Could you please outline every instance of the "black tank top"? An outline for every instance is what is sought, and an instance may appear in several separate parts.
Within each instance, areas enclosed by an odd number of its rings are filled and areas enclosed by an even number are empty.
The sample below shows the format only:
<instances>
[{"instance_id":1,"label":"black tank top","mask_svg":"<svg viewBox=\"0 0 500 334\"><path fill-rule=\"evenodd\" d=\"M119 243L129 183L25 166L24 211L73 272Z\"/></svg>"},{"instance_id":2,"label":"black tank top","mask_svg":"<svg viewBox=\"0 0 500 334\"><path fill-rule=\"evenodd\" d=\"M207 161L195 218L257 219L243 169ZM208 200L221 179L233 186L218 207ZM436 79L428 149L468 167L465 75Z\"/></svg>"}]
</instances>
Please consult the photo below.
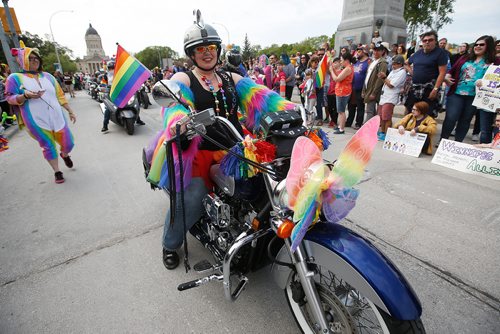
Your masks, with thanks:
<instances>
[{"instance_id":1,"label":"black tank top","mask_svg":"<svg viewBox=\"0 0 500 334\"><path fill-rule=\"evenodd\" d=\"M235 85L233 79L228 73L220 71L215 71L222 80L222 86L228 109L226 112L221 90L217 91L217 98L219 102L220 116L227 118L236 128L242 136L243 132L241 125L238 120L237 112L238 106L238 98L236 94ZM205 89L198 80L192 71L186 72L190 80L190 89L193 91L195 110L200 111L210 108L216 110L216 106L213 93ZM225 128L216 123L215 124L207 128L207 135L217 141L229 148L231 148L236 142L227 135ZM205 140L204 139L200 145L200 149L212 151L221 149L219 147Z\"/></svg>"}]
</instances>

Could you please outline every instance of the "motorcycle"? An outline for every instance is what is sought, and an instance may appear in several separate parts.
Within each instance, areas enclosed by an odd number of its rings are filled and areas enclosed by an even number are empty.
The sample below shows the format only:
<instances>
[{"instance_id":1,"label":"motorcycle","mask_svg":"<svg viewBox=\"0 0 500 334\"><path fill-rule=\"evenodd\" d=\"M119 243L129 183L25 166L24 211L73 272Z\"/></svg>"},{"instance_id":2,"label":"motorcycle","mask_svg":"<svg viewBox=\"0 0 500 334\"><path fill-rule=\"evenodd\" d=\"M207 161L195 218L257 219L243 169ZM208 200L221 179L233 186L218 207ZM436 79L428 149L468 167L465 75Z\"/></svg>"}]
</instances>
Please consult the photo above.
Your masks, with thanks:
<instances>
[{"instance_id":1,"label":"motorcycle","mask_svg":"<svg viewBox=\"0 0 500 334\"><path fill-rule=\"evenodd\" d=\"M296 152L303 151L305 157L310 156L307 146L310 140L304 137L297 137L292 153L282 148L282 154L268 163L259 165L260 173L250 179L238 180L223 173L220 164L211 166L210 175L215 185L214 192L207 194L203 200L204 213L201 219L190 229L190 233L211 253L214 263L204 260L192 266L195 271L206 276L178 285L178 291L194 288L213 281L221 282L226 299L230 301L236 301L249 281L247 275L271 264L270 270L277 284L284 292L290 309L300 329L306 333L426 333L420 317L422 309L419 299L410 285L395 265L369 241L357 233L338 223L328 223L329 216L322 210L317 223L297 242L291 231L294 226L302 223L306 218L295 223L292 217L297 213L292 211L290 204L289 182L297 171L296 164L303 164L304 174L299 176L299 184L324 172L335 168L336 163L323 164L318 161L309 165L308 159L301 159ZM193 112L178 123L178 129L186 126L185 136L189 139L200 135L206 139L206 127L216 123L237 140L242 141L242 137L228 120L215 115L212 108L199 112ZM174 82L162 80L153 87L153 97L159 105L168 106L175 102L183 105L180 89ZM278 112L280 120L304 118L306 112L302 109L292 112ZM147 152L144 148L142 157L146 178L151 168ZM166 152L171 152L171 146L177 136L164 143ZM162 187L163 191L169 196L169 189ZM281 124L286 130L291 124ZM273 141L273 133L266 139ZM228 154L239 155L228 149ZM153 189L159 189L156 185L150 184ZM323 182L321 177L318 184Z\"/></svg>"},{"instance_id":2,"label":"motorcycle","mask_svg":"<svg viewBox=\"0 0 500 334\"><path fill-rule=\"evenodd\" d=\"M141 106L145 109L149 109L147 108L151 105L148 94L147 93L147 89L146 84L142 84L140 89L138 93L138 97L140 105Z\"/></svg>"},{"instance_id":3,"label":"motorcycle","mask_svg":"<svg viewBox=\"0 0 500 334\"><path fill-rule=\"evenodd\" d=\"M106 107L110 112L110 120L114 123L118 125L123 126L126 130L127 134L132 135L134 134L135 127L134 125L137 121L140 109L139 100L137 96L137 93L132 96L125 107L119 108L110 100L109 95L109 86L106 94L101 97L103 103L100 103L100 107L103 114L104 114Z\"/></svg>"},{"instance_id":4,"label":"motorcycle","mask_svg":"<svg viewBox=\"0 0 500 334\"><path fill-rule=\"evenodd\" d=\"M98 84L94 81L90 81L92 82L89 82L88 94L90 95L92 99L97 100L98 96L98 93L97 88Z\"/></svg>"}]
</instances>

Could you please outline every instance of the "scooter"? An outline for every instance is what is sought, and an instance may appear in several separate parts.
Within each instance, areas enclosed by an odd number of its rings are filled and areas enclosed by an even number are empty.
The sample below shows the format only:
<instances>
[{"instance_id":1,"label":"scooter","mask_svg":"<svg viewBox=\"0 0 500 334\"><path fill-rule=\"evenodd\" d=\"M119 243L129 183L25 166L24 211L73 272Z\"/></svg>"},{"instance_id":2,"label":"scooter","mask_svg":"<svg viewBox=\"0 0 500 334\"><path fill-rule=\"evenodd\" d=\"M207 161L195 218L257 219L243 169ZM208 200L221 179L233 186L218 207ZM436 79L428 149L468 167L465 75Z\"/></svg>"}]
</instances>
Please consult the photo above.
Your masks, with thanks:
<instances>
[{"instance_id":1,"label":"scooter","mask_svg":"<svg viewBox=\"0 0 500 334\"><path fill-rule=\"evenodd\" d=\"M100 105L103 115L107 107L110 112L110 120L114 123L118 125L123 126L126 130L127 134L133 135L135 129L134 125L139 117L140 106L138 96L137 98L138 93L136 93L128 102L126 106L122 108L118 108L110 99L108 93L103 97L103 101Z\"/></svg>"}]
</instances>

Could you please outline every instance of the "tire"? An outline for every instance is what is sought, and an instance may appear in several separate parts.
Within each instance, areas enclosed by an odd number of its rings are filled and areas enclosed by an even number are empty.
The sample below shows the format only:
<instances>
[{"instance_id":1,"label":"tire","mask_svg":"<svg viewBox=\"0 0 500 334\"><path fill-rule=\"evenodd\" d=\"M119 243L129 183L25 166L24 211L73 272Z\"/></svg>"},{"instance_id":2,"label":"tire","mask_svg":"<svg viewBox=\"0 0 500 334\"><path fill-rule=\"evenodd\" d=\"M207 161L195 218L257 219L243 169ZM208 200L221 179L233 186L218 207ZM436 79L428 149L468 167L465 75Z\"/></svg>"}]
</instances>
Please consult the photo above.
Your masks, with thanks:
<instances>
[{"instance_id":1,"label":"tire","mask_svg":"<svg viewBox=\"0 0 500 334\"><path fill-rule=\"evenodd\" d=\"M344 281L335 276L335 274L318 264L313 264L315 273L316 288L320 297L322 306L326 313L327 321L330 326L330 333L381 333L412 334L425 333L425 329L421 320L403 321L394 319L379 308ZM292 272L287 283L285 290L285 295L291 311L295 318L297 324L303 333L320 333L320 331L315 329L312 325L313 321L306 301L305 305L301 307L294 300L292 296L292 289L302 288L295 272Z\"/></svg>"},{"instance_id":2,"label":"tire","mask_svg":"<svg viewBox=\"0 0 500 334\"><path fill-rule=\"evenodd\" d=\"M124 126L128 135L133 135L134 133L135 128L134 125L134 119L130 118L125 118L124 121Z\"/></svg>"}]
</instances>

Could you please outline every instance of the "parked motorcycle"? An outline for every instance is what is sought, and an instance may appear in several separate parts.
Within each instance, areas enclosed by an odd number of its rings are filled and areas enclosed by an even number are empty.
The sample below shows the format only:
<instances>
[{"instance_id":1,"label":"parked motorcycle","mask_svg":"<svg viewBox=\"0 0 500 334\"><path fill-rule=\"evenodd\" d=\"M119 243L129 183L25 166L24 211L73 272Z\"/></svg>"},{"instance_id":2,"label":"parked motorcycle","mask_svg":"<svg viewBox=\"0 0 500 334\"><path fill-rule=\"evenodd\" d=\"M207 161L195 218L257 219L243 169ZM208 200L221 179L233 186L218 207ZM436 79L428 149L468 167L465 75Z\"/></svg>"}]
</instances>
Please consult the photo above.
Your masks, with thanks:
<instances>
[{"instance_id":1,"label":"parked motorcycle","mask_svg":"<svg viewBox=\"0 0 500 334\"><path fill-rule=\"evenodd\" d=\"M323 177L318 177L336 168L335 164L319 162L309 163L310 159L302 159L296 152L302 151L306 158L315 153L321 160L321 154L314 150L306 137L297 137L295 141L302 141L291 153L282 147L277 150L283 153L269 163L262 165L255 163L261 171L257 176L244 180L237 180L223 174L219 165L211 166L210 175L215 185L215 190L204 197L203 204L205 211L200 221L189 231L212 255L214 263L204 260L194 265L194 270L205 275L199 279L180 284L177 289L182 291L214 281L221 282L226 298L234 302L240 295L249 281L246 275L271 264L271 272L279 287L283 289L290 309L302 331L306 333L426 333L420 317L422 308L417 295L397 267L367 239L339 223L330 223L324 206L317 222L297 243L291 230L307 219L294 222L293 217L299 211L293 212L290 204L292 179L299 182L295 185L317 183L318 187L326 181ZM237 140L244 140L227 119L215 115L213 108L199 112L192 112L180 122L188 129L185 135L188 139L199 135L207 139L205 128L216 123ZM166 107L174 101L182 105L180 89L175 82L163 80L157 83L153 89L153 97L158 104ZM298 111L281 112L281 120L303 118ZM148 153L143 150L143 165L147 177L150 167ZM168 157L174 138L164 143L168 161L174 161ZM336 194L335 202L348 206L349 201ZM271 131L267 139L280 146L280 142ZM291 124L280 124L286 130ZM227 151L241 159L236 152ZM167 187L161 189L169 196ZM297 178L297 171L304 173ZM374 135L377 129L371 129ZM296 164L302 164L298 170Z\"/></svg>"},{"instance_id":2,"label":"parked motorcycle","mask_svg":"<svg viewBox=\"0 0 500 334\"><path fill-rule=\"evenodd\" d=\"M134 125L137 121L140 109L139 101L136 92L128 102L126 106L122 108L118 108L110 99L108 94L102 95L102 103L100 103L101 110L103 115L107 107L110 111L110 120L114 123L118 125L123 126L126 130L127 134L132 135L134 134L135 127Z\"/></svg>"}]
</instances>

